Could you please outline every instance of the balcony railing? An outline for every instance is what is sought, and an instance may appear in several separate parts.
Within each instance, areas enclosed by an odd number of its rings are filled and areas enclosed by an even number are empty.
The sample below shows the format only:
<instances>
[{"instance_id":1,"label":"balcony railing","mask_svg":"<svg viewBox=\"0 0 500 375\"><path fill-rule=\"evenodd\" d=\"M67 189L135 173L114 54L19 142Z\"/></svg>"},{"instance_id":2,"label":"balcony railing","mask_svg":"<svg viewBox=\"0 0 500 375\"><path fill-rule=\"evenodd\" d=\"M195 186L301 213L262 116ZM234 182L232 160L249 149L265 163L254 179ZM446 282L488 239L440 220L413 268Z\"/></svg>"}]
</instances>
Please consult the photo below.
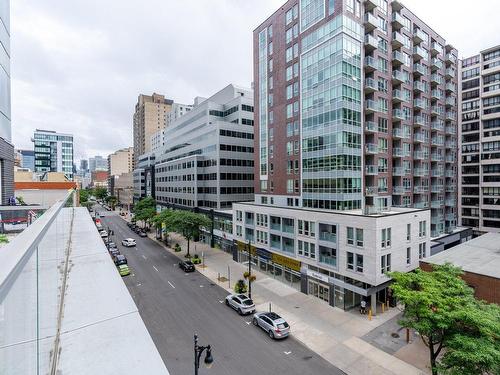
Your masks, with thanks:
<instances>
[{"instance_id":1,"label":"balcony railing","mask_svg":"<svg viewBox=\"0 0 500 375\"><path fill-rule=\"evenodd\" d=\"M330 242L335 243L337 242L337 237L335 233L327 232L320 232L319 240Z\"/></svg>"}]
</instances>

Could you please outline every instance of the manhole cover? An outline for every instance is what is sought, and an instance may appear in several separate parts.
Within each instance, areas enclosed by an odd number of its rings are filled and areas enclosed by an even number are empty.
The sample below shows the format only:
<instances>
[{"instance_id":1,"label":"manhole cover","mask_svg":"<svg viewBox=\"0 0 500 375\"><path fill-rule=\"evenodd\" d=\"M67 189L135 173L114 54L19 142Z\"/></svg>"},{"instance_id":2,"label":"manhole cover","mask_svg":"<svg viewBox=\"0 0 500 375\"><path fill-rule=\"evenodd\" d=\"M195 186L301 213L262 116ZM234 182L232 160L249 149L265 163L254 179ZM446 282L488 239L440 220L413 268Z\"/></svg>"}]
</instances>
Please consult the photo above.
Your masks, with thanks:
<instances>
[{"instance_id":1,"label":"manhole cover","mask_svg":"<svg viewBox=\"0 0 500 375\"><path fill-rule=\"evenodd\" d=\"M313 358L312 356L306 356L302 358L305 360L309 360Z\"/></svg>"},{"instance_id":2,"label":"manhole cover","mask_svg":"<svg viewBox=\"0 0 500 375\"><path fill-rule=\"evenodd\" d=\"M295 306L296 310L297 309L301 308L299 306Z\"/></svg>"},{"instance_id":3,"label":"manhole cover","mask_svg":"<svg viewBox=\"0 0 500 375\"><path fill-rule=\"evenodd\" d=\"M393 333L390 335L394 338L398 338L401 336L397 333Z\"/></svg>"}]
</instances>

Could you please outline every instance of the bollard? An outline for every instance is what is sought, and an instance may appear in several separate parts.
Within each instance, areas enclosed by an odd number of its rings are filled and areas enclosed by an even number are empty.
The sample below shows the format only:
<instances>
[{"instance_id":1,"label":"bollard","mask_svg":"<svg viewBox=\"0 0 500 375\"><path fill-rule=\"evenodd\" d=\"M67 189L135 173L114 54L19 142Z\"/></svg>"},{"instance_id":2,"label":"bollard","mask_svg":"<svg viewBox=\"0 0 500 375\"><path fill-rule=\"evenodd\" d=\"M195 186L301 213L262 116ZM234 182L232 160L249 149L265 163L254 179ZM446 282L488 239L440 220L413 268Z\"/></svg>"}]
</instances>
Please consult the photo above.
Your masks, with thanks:
<instances>
[{"instance_id":1,"label":"bollard","mask_svg":"<svg viewBox=\"0 0 500 375\"><path fill-rule=\"evenodd\" d=\"M382 303L381 305L382 309L382 313L386 312L385 311L385 304Z\"/></svg>"},{"instance_id":2,"label":"bollard","mask_svg":"<svg viewBox=\"0 0 500 375\"><path fill-rule=\"evenodd\" d=\"M220 278L220 272L218 272L218 278L217 279L219 284Z\"/></svg>"},{"instance_id":3,"label":"bollard","mask_svg":"<svg viewBox=\"0 0 500 375\"><path fill-rule=\"evenodd\" d=\"M373 310L369 309L368 316L368 320L370 320L371 322L372 318L372 311Z\"/></svg>"},{"instance_id":4,"label":"bollard","mask_svg":"<svg viewBox=\"0 0 500 375\"><path fill-rule=\"evenodd\" d=\"M406 328L406 342L409 343L410 341L410 335L409 328Z\"/></svg>"},{"instance_id":5,"label":"bollard","mask_svg":"<svg viewBox=\"0 0 500 375\"><path fill-rule=\"evenodd\" d=\"M269 304L269 312L272 312L271 303L270 301Z\"/></svg>"},{"instance_id":6,"label":"bollard","mask_svg":"<svg viewBox=\"0 0 500 375\"><path fill-rule=\"evenodd\" d=\"M388 311L389 309L389 300L386 301L386 307Z\"/></svg>"},{"instance_id":7,"label":"bollard","mask_svg":"<svg viewBox=\"0 0 500 375\"><path fill-rule=\"evenodd\" d=\"M228 264L228 287L231 288L230 277L230 267Z\"/></svg>"}]
</instances>

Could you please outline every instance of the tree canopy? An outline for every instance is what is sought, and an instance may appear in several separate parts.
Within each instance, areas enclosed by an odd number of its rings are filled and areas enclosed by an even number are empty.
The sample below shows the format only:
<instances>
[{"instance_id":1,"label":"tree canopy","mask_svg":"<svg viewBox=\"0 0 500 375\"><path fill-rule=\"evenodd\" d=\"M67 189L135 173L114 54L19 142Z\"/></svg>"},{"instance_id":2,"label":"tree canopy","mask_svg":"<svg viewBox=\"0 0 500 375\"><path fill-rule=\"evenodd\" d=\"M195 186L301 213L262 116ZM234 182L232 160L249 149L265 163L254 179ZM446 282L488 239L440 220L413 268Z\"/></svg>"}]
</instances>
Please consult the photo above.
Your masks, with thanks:
<instances>
[{"instance_id":1,"label":"tree canopy","mask_svg":"<svg viewBox=\"0 0 500 375\"><path fill-rule=\"evenodd\" d=\"M150 225L153 219L156 215L156 203L154 199L150 197L147 197L142 199L136 203L133 209L134 215L134 221L143 221L147 226Z\"/></svg>"},{"instance_id":2,"label":"tree canopy","mask_svg":"<svg viewBox=\"0 0 500 375\"><path fill-rule=\"evenodd\" d=\"M101 200L105 199L108 195L108 192L106 188L102 187L95 187L93 190L93 194L97 199Z\"/></svg>"},{"instance_id":3,"label":"tree canopy","mask_svg":"<svg viewBox=\"0 0 500 375\"><path fill-rule=\"evenodd\" d=\"M400 324L404 327L418 331L424 343L429 349L430 361L433 374L477 374L500 373L500 309L498 305L485 303L474 298L473 290L461 279L462 270L449 264L433 266L432 272L426 272L418 269L414 272L405 273L395 272L390 274L394 281L391 287L398 300L404 304L405 309Z\"/></svg>"}]
</instances>

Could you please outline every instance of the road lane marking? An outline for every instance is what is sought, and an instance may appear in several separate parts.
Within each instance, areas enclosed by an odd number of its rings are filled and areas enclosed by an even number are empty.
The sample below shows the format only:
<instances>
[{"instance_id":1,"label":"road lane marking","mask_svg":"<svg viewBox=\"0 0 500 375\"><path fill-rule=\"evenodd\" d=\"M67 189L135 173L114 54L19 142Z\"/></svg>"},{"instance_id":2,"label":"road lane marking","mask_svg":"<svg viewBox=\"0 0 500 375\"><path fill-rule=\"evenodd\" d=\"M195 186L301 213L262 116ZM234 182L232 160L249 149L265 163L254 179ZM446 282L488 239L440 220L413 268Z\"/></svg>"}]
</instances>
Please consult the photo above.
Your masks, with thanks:
<instances>
[{"instance_id":1,"label":"road lane marking","mask_svg":"<svg viewBox=\"0 0 500 375\"><path fill-rule=\"evenodd\" d=\"M143 284L139 283L138 282L137 286L141 286Z\"/></svg>"},{"instance_id":2,"label":"road lane marking","mask_svg":"<svg viewBox=\"0 0 500 375\"><path fill-rule=\"evenodd\" d=\"M157 271L155 272L159 272L159 271L154 265L153 268Z\"/></svg>"},{"instance_id":3,"label":"road lane marking","mask_svg":"<svg viewBox=\"0 0 500 375\"><path fill-rule=\"evenodd\" d=\"M286 351L285 351L284 354L287 355L291 354L293 352L289 351L288 352Z\"/></svg>"},{"instance_id":4,"label":"road lane marking","mask_svg":"<svg viewBox=\"0 0 500 375\"><path fill-rule=\"evenodd\" d=\"M220 302L221 304L225 302L221 300L219 300L219 304Z\"/></svg>"},{"instance_id":5,"label":"road lane marking","mask_svg":"<svg viewBox=\"0 0 500 375\"><path fill-rule=\"evenodd\" d=\"M170 286L174 289L175 289L175 286L169 281L167 281Z\"/></svg>"},{"instance_id":6,"label":"road lane marking","mask_svg":"<svg viewBox=\"0 0 500 375\"><path fill-rule=\"evenodd\" d=\"M200 288L203 288L205 286L201 285L200 284Z\"/></svg>"},{"instance_id":7,"label":"road lane marking","mask_svg":"<svg viewBox=\"0 0 500 375\"><path fill-rule=\"evenodd\" d=\"M247 320L246 324L249 325L252 323L248 321Z\"/></svg>"},{"instance_id":8,"label":"road lane marking","mask_svg":"<svg viewBox=\"0 0 500 375\"><path fill-rule=\"evenodd\" d=\"M148 258L144 255L141 256L146 260Z\"/></svg>"}]
</instances>

